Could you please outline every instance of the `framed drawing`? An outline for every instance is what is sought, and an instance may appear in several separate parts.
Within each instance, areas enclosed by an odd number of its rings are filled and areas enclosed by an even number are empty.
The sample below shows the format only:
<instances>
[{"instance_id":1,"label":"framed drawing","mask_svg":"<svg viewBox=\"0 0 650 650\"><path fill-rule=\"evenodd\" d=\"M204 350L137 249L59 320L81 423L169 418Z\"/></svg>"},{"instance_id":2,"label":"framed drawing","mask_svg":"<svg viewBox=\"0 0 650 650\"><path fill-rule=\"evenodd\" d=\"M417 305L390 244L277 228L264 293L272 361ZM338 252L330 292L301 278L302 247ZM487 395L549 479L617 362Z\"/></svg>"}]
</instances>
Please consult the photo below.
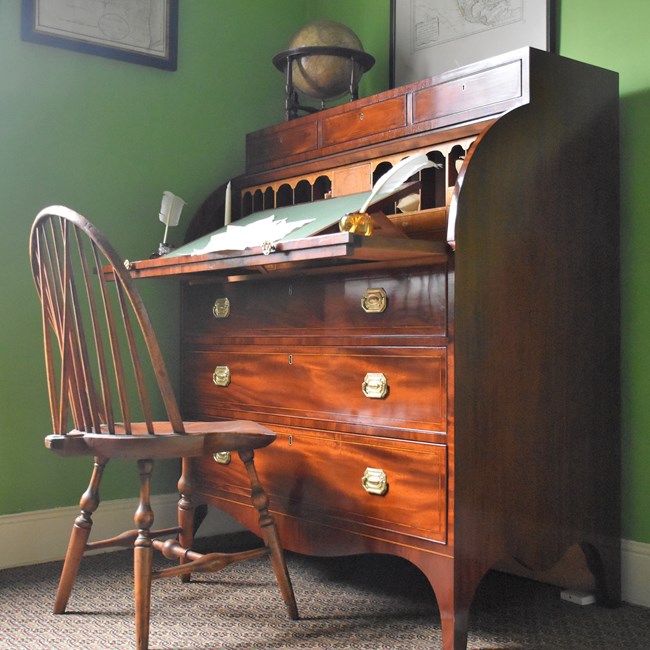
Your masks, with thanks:
<instances>
[{"instance_id":1,"label":"framed drawing","mask_svg":"<svg viewBox=\"0 0 650 650\"><path fill-rule=\"evenodd\" d=\"M390 86L394 87L413 82L498 54L520 47L529 46L547 50L554 49L554 22L555 0L391 0Z\"/></svg>"},{"instance_id":2,"label":"framed drawing","mask_svg":"<svg viewBox=\"0 0 650 650\"><path fill-rule=\"evenodd\" d=\"M127 3L117 0L74 0L22 0L22 36L23 40L146 65L168 70L177 70L178 0L131 0Z\"/></svg>"}]
</instances>

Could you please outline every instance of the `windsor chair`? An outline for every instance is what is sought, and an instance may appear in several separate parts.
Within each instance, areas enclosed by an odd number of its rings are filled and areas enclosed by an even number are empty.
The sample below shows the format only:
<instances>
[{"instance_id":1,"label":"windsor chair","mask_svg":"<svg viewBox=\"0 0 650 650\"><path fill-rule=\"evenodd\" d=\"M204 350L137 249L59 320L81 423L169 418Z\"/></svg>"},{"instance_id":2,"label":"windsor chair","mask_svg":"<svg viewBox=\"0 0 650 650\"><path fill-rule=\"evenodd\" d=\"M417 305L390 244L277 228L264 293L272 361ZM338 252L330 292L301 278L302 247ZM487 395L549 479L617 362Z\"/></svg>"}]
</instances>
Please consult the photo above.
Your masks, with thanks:
<instances>
[{"instance_id":1,"label":"windsor chair","mask_svg":"<svg viewBox=\"0 0 650 650\"><path fill-rule=\"evenodd\" d=\"M80 501L81 512L75 519L55 599L54 613L64 613L85 552L114 546L133 547L136 637L136 648L148 649L152 580L176 576L189 583L192 572L217 571L234 562L269 554L279 587L291 618L298 619L297 606L276 528L268 507L268 498L257 476L253 452L274 442L275 433L258 423L246 421L183 422L153 327L137 288L108 240L83 216L67 208L53 205L37 214L30 235L31 267L41 304L46 373L53 432L45 438L45 446L61 456L91 456L94 460L89 484ZM264 547L235 553L199 553L191 550L194 536L194 505L192 499L191 458L225 451L237 452L247 471L253 505L257 510ZM100 503L99 488L107 463L116 457L136 461L140 484L139 504L134 517L135 528L108 539L89 542L94 514ZM149 487L155 460L159 459L183 459L179 483L178 526L154 531ZM154 571L153 553L156 549L174 563ZM156 421L153 414L158 405L152 397L156 386L167 420Z\"/></svg>"}]
</instances>

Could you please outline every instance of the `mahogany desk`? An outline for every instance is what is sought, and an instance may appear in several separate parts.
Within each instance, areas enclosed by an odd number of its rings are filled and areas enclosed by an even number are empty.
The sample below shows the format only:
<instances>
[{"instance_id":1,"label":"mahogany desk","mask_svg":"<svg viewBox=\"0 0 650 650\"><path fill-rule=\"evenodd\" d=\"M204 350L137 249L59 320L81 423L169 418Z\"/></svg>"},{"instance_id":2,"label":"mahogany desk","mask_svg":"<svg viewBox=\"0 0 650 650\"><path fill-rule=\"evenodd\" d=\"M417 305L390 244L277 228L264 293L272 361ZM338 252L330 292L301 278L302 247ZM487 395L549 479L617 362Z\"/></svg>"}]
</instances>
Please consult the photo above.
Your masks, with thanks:
<instances>
[{"instance_id":1,"label":"mahogany desk","mask_svg":"<svg viewBox=\"0 0 650 650\"><path fill-rule=\"evenodd\" d=\"M316 555L391 553L413 561L431 581L440 608L444 650L466 649L468 611L479 580L496 562L509 558L534 569L550 566L571 546L579 543L595 576L598 598L616 600L619 594L619 501L620 497L618 83L617 74L533 49L525 49L247 135L247 172L233 182L238 214L368 190L380 173L410 152L424 151L442 167L421 172L420 209L404 214L388 209L391 220L408 237L367 238L335 232L287 244L266 257L259 248L240 255L173 258L133 263L135 276L175 275L182 279L182 406L185 418L251 418L275 429L278 442L258 454L259 472L269 492L284 544L289 550ZM256 525L242 469L226 455L195 463L198 499L218 505L253 531ZM189 230L197 237L218 227L222 208L198 217Z\"/></svg>"}]
</instances>

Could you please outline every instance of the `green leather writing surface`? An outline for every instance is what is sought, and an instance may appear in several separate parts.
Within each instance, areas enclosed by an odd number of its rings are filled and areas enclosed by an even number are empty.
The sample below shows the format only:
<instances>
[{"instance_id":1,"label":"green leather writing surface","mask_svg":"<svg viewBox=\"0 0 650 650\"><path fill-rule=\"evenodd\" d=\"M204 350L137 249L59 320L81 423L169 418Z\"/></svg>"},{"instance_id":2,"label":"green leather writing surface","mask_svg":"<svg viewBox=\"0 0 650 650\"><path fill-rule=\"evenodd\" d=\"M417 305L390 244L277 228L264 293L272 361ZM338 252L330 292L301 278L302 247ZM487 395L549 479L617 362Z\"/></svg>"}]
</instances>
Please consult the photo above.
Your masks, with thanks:
<instances>
[{"instance_id":1,"label":"green leather writing surface","mask_svg":"<svg viewBox=\"0 0 650 650\"><path fill-rule=\"evenodd\" d=\"M273 216L275 221L286 219L287 224L296 223L305 220L310 220L277 241L283 242L312 236L323 231L339 221L345 214L357 210L369 196L369 191L340 197L289 206L268 209L256 212L236 221L231 225L239 227L249 227L257 222L261 222ZM168 253L165 257L171 257L194 254L198 250L204 249L208 244L213 236L226 233L228 227L224 226L198 239L188 243Z\"/></svg>"}]
</instances>

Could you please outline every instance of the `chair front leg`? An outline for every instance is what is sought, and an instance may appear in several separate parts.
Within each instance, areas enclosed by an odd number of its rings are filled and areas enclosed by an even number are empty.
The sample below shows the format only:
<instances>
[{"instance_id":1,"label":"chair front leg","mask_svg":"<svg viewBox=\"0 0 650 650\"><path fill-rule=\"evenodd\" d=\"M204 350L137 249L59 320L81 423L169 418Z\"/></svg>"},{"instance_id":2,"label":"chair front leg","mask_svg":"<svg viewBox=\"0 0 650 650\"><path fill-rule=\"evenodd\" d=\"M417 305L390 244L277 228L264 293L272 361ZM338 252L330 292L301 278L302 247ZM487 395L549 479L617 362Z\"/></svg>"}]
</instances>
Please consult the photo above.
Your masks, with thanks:
<instances>
[{"instance_id":1,"label":"chair front leg","mask_svg":"<svg viewBox=\"0 0 650 650\"><path fill-rule=\"evenodd\" d=\"M192 500L193 488L191 459L185 457L182 462L182 473L178 483L178 488L180 495L178 503L178 525L180 529L178 540L180 545L185 549L191 550L194 540L195 518L195 508ZM182 582L189 582L191 577L191 573L181 575ZM188 561L183 557L178 561L182 564Z\"/></svg>"},{"instance_id":2,"label":"chair front leg","mask_svg":"<svg viewBox=\"0 0 650 650\"><path fill-rule=\"evenodd\" d=\"M269 505L268 497L259 480L254 463L254 453L251 449L238 452L240 457L246 468L252 491L252 502L259 515L259 523L263 539L270 553L271 562L284 601L291 619L295 620L299 618L298 610L292 585L286 564L284 554L273 518L268 509Z\"/></svg>"},{"instance_id":3,"label":"chair front leg","mask_svg":"<svg viewBox=\"0 0 650 650\"><path fill-rule=\"evenodd\" d=\"M140 481L140 498L139 505L134 518L135 525L138 530L138 536L134 544L134 589L136 632L136 650L148 650L151 601L151 591L153 556L153 547L150 533L154 518L150 502L150 482L153 466L153 460L138 460L138 466Z\"/></svg>"},{"instance_id":4,"label":"chair front leg","mask_svg":"<svg viewBox=\"0 0 650 650\"><path fill-rule=\"evenodd\" d=\"M108 461L95 457L93 470L87 490L83 494L80 501L81 512L76 518L73 526L55 599L54 610L55 615L64 613L77 577L81 560L84 554L93 524L92 515L97 509L100 502L99 489L104 469Z\"/></svg>"}]
</instances>

